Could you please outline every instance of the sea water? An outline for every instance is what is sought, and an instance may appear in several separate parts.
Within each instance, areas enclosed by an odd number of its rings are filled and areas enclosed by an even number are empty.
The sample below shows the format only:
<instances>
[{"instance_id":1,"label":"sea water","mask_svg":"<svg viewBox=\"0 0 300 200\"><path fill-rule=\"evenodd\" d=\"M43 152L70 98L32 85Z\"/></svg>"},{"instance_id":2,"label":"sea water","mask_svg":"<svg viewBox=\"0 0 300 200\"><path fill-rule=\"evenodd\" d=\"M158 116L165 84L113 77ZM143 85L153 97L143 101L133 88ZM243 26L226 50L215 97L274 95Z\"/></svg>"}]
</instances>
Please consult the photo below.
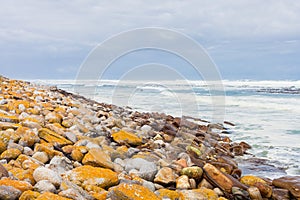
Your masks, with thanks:
<instances>
[{"instance_id":1,"label":"sea water","mask_svg":"<svg viewBox=\"0 0 300 200\"><path fill-rule=\"evenodd\" d=\"M248 152L259 158L269 159L269 164L285 170L288 175L300 175L300 81L251 81L247 80L237 81L233 81L223 80L225 97L224 106L225 113L224 120L234 123L234 127L229 127L232 132L228 135L234 142L245 141L253 147ZM110 103L123 106L127 106L135 110L146 112L162 112L176 116L181 116L186 115L199 118L210 121L213 117L213 112L216 107L221 106L213 104L213 99L207 83L203 81L119 81L115 80L89 81L82 82L61 80L52 80L50 81L35 81L40 83L57 85L60 88L69 91L79 93L85 96L101 102ZM276 175L269 173L269 177L276 177Z\"/></svg>"}]
</instances>

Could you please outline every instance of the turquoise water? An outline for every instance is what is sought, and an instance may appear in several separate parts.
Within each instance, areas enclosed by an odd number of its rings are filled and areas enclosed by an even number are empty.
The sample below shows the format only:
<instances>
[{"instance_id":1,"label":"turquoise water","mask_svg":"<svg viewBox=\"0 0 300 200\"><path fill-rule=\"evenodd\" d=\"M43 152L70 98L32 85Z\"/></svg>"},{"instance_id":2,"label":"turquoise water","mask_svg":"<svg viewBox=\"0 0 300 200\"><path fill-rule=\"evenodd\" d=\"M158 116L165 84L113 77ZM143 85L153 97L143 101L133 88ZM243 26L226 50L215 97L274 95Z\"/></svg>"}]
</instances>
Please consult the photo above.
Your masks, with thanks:
<instances>
[{"instance_id":1,"label":"turquoise water","mask_svg":"<svg viewBox=\"0 0 300 200\"><path fill-rule=\"evenodd\" d=\"M270 163L285 169L288 174L293 175L300 175L300 81L223 81L226 97L225 95L224 109L225 111L224 120L232 122L237 126L231 128L232 132L229 136L235 141L245 141L254 147L249 151L256 156L270 160ZM101 102L111 103L123 106L128 106L135 110L153 112L163 112L177 116L181 116L186 115L207 120L213 120L213 109L223 106L212 102L213 101L206 83L201 81L163 81L159 82L145 81L117 81L107 80L98 82L92 81L79 82L59 80L51 81L37 81L46 84L53 84L63 89L70 91L77 92L83 95Z\"/></svg>"}]
</instances>

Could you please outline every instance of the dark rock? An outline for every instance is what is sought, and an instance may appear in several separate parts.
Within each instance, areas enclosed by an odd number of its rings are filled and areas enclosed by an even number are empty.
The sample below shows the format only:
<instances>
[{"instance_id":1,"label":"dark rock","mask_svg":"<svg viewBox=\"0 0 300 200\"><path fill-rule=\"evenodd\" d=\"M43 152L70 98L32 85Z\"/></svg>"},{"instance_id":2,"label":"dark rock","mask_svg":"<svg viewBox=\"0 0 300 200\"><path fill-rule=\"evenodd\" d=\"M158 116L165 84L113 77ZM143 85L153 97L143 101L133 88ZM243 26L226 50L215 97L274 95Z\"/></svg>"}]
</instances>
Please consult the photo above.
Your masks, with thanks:
<instances>
[{"instance_id":1,"label":"dark rock","mask_svg":"<svg viewBox=\"0 0 300 200\"><path fill-rule=\"evenodd\" d=\"M272 198L274 200L289 200L290 198L289 191L286 189L275 188L273 189Z\"/></svg>"},{"instance_id":2,"label":"dark rock","mask_svg":"<svg viewBox=\"0 0 300 200\"><path fill-rule=\"evenodd\" d=\"M274 179L271 184L277 187L289 190L292 195L297 198L300 198L300 176L286 176L284 177L280 177L282 178Z\"/></svg>"}]
</instances>

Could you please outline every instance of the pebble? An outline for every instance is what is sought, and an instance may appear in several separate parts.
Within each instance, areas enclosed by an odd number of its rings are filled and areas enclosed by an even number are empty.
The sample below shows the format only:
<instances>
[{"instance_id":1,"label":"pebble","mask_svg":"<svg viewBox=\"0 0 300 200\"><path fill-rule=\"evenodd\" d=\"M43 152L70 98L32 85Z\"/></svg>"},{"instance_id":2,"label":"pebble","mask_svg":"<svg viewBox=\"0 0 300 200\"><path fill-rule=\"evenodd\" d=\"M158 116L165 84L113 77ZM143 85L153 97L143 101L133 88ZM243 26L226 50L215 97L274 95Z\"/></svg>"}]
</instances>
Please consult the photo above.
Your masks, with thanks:
<instances>
[{"instance_id":1,"label":"pebble","mask_svg":"<svg viewBox=\"0 0 300 200\"><path fill-rule=\"evenodd\" d=\"M191 187L190 183L189 182L189 177L187 175L183 175L179 177L176 179L176 188L179 189L190 189Z\"/></svg>"},{"instance_id":2,"label":"pebble","mask_svg":"<svg viewBox=\"0 0 300 200\"><path fill-rule=\"evenodd\" d=\"M49 157L47 153L43 152L35 152L32 156L32 157L45 164L46 163L49 161Z\"/></svg>"},{"instance_id":3,"label":"pebble","mask_svg":"<svg viewBox=\"0 0 300 200\"><path fill-rule=\"evenodd\" d=\"M142 178L149 181L153 181L154 177L157 172L157 167L155 164L155 163L147 161L147 160L140 158L134 158L125 161L125 170L128 172L133 169L135 169L139 172L137 174Z\"/></svg>"},{"instance_id":4,"label":"pebble","mask_svg":"<svg viewBox=\"0 0 300 200\"><path fill-rule=\"evenodd\" d=\"M182 169L181 172L182 175L186 175L190 178L197 179L195 180L200 180L200 179L202 176L203 172L202 168L195 166L191 167L187 167Z\"/></svg>"},{"instance_id":5,"label":"pebble","mask_svg":"<svg viewBox=\"0 0 300 200\"><path fill-rule=\"evenodd\" d=\"M34 186L34 190L40 193L48 192L55 193L56 193L56 187L48 180L40 180L42 181L38 181Z\"/></svg>"},{"instance_id":6,"label":"pebble","mask_svg":"<svg viewBox=\"0 0 300 200\"><path fill-rule=\"evenodd\" d=\"M20 196L22 192L19 190L11 186L9 186L1 185L0 188L0 199L3 200L17 200Z\"/></svg>"},{"instance_id":7,"label":"pebble","mask_svg":"<svg viewBox=\"0 0 300 200\"><path fill-rule=\"evenodd\" d=\"M111 160L110 156L99 148L93 148L89 150L89 151L84 157L82 161L83 164L85 165L89 165L97 167L102 167L110 169L112 169L114 168L113 163Z\"/></svg>"},{"instance_id":8,"label":"pebble","mask_svg":"<svg viewBox=\"0 0 300 200\"><path fill-rule=\"evenodd\" d=\"M154 182L157 183L164 185L169 185L167 184L175 183L176 179L175 174L171 168L167 167L162 167L164 168L161 168L158 172L155 177Z\"/></svg>"},{"instance_id":9,"label":"pebble","mask_svg":"<svg viewBox=\"0 0 300 200\"><path fill-rule=\"evenodd\" d=\"M109 196L111 199L112 200L121 200L119 199L134 200L142 199L147 200L160 200L154 193L147 188L140 185L134 184L129 184L123 183L119 185L111 188L109 190Z\"/></svg>"},{"instance_id":10,"label":"pebble","mask_svg":"<svg viewBox=\"0 0 300 200\"><path fill-rule=\"evenodd\" d=\"M45 167L38 167L38 168L34 170L33 175L34 180L37 182L41 181L42 180L47 180L52 183L55 187L59 187L62 181L62 179L57 173L50 169Z\"/></svg>"},{"instance_id":11,"label":"pebble","mask_svg":"<svg viewBox=\"0 0 300 200\"><path fill-rule=\"evenodd\" d=\"M71 160L63 156L54 156L49 163L49 169L53 170L55 172L60 175L61 175L73 169L73 165Z\"/></svg>"}]
</instances>

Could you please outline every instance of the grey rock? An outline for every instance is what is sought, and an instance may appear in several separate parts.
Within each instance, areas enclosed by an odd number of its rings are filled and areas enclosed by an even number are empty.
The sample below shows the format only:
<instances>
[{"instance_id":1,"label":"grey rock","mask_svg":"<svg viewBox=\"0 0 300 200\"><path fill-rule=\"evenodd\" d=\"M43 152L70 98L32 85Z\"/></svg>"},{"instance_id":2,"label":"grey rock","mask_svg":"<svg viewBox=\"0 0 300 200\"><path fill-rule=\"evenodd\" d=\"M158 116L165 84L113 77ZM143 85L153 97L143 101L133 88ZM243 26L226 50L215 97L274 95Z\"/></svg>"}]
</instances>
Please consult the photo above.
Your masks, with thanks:
<instances>
[{"instance_id":1,"label":"grey rock","mask_svg":"<svg viewBox=\"0 0 300 200\"><path fill-rule=\"evenodd\" d=\"M70 189L64 190L62 189L64 188L59 188L63 191L58 194L62 196L64 197L79 200L94 200L94 197L93 197L80 187L73 183L69 181L65 180L64 179L64 184Z\"/></svg>"},{"instance_id":2,"label":"grey rock","mask_svg":"<svg viewBox=\"0 0 300 200\"><path fill-rule=\"evenodd\" d=\"M53 185L57 187L60 186L61 182L62 182L62 178L54 171L48 168L44 167L38 167L38 168L34 170L33 175L34 180L37 182L42 180L46 180L50 181Z\"/></svg>"},{"instance_id":3,"label":"grey rock","mask_svg":"<svg viewBox=\"0 0 300 200\"><path fill-rule=\"evenodd\" d=\"M65 134L66 138L70 140L71 142L76 143L77 142L77 138L76 134L75 134L71 132L66 132Z\"/></svg>"},{"instance_id":4,"label":"grey rock","mask_svg":"<svg viewBox=\"0 0 300 200\"><path fill-rule=\"evenodd\" d=\"M149 181L144 180L142 185L147 188L153 192L155 191L155 187L154 183L153 183Z\"/></svg>"},{"instance_id":5,"label":"grey rock","mask_svg":"<svg viewBox=\"0 0 300 200\"><path fill-rule=\"evenodd\" d=\"M3 105L8 103L9 102L5 99L1 99L3 100L0 100L0 105Z\"/></svg>"},{"instance_id":6,"label":"grey rock","mask_svg":"<svg viewBox=\"0 0 300 200\"><path fill-rule=\"evenodd\" d=\"M65 157L59 156L54 156L51 160L49 164L49 168L54 171L60 175L63 174L68 171L73 169L73 165L71 160Z\"/></svg>"},{"instance_id":7,"label":"grey rock","mask_svg":"<svg viewBox=\"0 0 300 200\"><path fill-rule=\"evenodd\" d=\"M125 167L125 162L121 159L120 158L116 158L114 161L114 163L121 165L123 167Z\"/></svg>"},{"instance_id":8,"label":"grey rock","mask_svg":"<svg viewBox=\"0 0 300 200\"><path fill-rule=\"evenodd\" d=\"M151 129L152 131L152 127L148 125L144 125L141 127L141 131L145 132L149 132Z\"/></svg>"},{"instance_id":9,"label":"grey rock","mask_svg":"<svg viewBox=\"0 0 300 200\"><path fill-rule=\"evenodd\" d=\"M86 145L86 146L88 149L97 148L101 148L99 145L92 142L88 142Z\"/></svg>"},{"instance_id":10,"label":"grey rock","mask_svg":"<svg viewBox=\"0 0 300 200\"><path fill-rule=\"evenodd\" d=\"M34 153L34 151L29 147L24 147L23 153L28 156L32 156Z\"/></svg>"},{"instance_id":11,"label":"grey rock","mask_svg":"<svg viewBox=\"0 0 300 200\"><path fill-rule=\"evenodd\" d=\"M6 186L2 185L1 187L0 185L0 199L3 200L15 200L19 198L21 194L21 191L15 188L10 186Z\"/></svg>"},{"instance_id":12,"label":"grey rock","mask_svg":"<svg viewBox=\"0 0 300 200\"><path fill-rule=\"evenodd\" d=\"M34 190L40 192L38 193L49 192L56 193L56 189L54 185L48 180L42 180L38 182L34 185Z\"/></svg>"},{"instance_id":13,"label":"grey rock","mask_svg":"<svg viewBox=\"0 0 300 200\"><path fill-rule=\"evenodd\" d=\"M128 157L131 157L140 151L140 150L136 148L131 147L129 148L128 149L127 153Z\"/></svg>"},{"instance_id":14,"label":"grey rock","mask_svg":"<svg viewBox=\"0 0 300 200\"><path fill-rule=\"evenodd\" d=\"M125 169L128 172L132 170L132 169L136 169L138 171L137 174L142 178L149 181L153 181L154 177L158 170L156 164L152 162L150 162L144 159L140 158L133 158L135 159L130 159L126 162Z\"/></svg>"},{"instance_id":15,"label":"grey rock","mask_svg":"<svg viewBox=\"0 0 300 200\"><path fill-rule=\"evenodd\" d=\"M11 148L20 150L22 153L24 149L24 147L20 145L13 142L9 142L7 148L7 149L11 149Z\"/></svg>"}]
</instances>

